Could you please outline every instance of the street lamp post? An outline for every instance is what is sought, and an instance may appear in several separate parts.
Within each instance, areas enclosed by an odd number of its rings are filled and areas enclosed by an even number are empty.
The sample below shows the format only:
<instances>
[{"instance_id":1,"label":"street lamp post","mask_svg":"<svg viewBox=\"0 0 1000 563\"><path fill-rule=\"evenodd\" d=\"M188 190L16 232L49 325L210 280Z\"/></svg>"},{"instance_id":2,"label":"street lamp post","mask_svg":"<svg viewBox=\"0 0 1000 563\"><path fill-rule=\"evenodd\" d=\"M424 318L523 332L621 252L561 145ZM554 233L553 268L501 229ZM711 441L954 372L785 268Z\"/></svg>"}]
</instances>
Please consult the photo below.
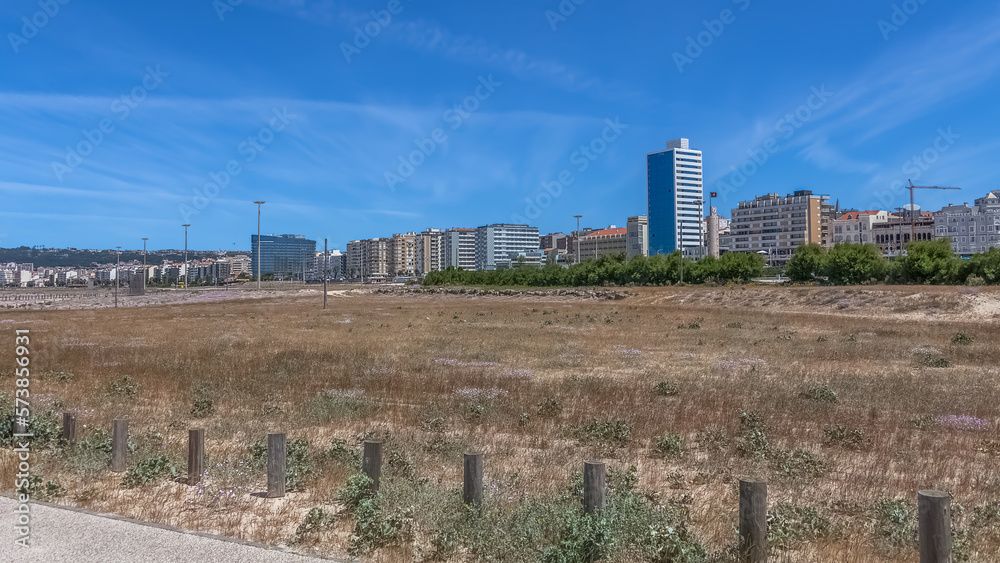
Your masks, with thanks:
<instances>
[{"instance_id":1,"label":"street lamp post","mask_svg":"<svg viewBox=\"0 0 1000 563\"><path fill-rule=\"evenodd\" d=\"M188 288L189 273L188 268L188 227L190 227L190 224L185 224L181 226L183 226L185 230L185 234L184 267L184 277L183 286L185 290Z\"/></svg>"},{"instance_id":2,"label":"street lamp post","mask_svg":"<svg viewBox=\"0 0 1000 563\"><path fill-rule=\"evenodd\" d=\"M261 289L261 230L260 226L261 224L261 207L266 201L254 201L252 202L258 206L258 225L257 266L257 290Z\"/></svg>"},{"instance_id":3,"label":"street lamp post","mask_svg":"<svg viewBox=\"0 0 1000 563\"><path fill-rule=\"evenodd\" d=\"M574 235L574 241L576 246L577 262L575 263L580 264L580 220L582 217L582 215L574 215L577 221L577 229Z\"/></svg>"},{"instance_id":4,"label":"street lamp post","mask_svg":"<svg viewBox=\"0 0 1000 563\"><path fill-rule=\"evenodd\" d=\"M146 283L148 279L147 262L147 245L148 237L143 237L143 286L145 287Z\"/></svg>"},{"instance_id":5,"label":"street lamp post","mask_svg":"<svg viewBox=\"0 0 1000 563\"><path fill-rule=\"evenodd\" d=\"M118 289L120 278L120 252L121 246L116 246L117 253L116 258L115 281L115 308L119 307L118 306Z\"/></svg>"}]
</instances>

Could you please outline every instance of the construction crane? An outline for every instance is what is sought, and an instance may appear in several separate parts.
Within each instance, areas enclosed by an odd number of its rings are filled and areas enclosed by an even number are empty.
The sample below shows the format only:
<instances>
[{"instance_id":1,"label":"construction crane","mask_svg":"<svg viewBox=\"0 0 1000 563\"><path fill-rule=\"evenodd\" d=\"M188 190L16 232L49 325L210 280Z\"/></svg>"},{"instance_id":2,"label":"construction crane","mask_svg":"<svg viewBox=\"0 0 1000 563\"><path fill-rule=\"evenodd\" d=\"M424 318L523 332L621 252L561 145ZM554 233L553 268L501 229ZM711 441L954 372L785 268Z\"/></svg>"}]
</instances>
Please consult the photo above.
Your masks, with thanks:
<instances>
[{"instance_id":1,"label":"construction crane","mask_svg":"<svg viewBox=\"0 0 1000 563\"><path fill-rule=\"evenodd\" d=\"M959 190L962 188L952 187L928 186L915 186L910 179L908 181L910 186L904 186L904 188L908 189L910 193L910 209L909 207L911 223L911 242L915 241L915 221L914 214L915 210L914 197L914 189L927 189L950 190Z\"/></svg>"}]
</instances>

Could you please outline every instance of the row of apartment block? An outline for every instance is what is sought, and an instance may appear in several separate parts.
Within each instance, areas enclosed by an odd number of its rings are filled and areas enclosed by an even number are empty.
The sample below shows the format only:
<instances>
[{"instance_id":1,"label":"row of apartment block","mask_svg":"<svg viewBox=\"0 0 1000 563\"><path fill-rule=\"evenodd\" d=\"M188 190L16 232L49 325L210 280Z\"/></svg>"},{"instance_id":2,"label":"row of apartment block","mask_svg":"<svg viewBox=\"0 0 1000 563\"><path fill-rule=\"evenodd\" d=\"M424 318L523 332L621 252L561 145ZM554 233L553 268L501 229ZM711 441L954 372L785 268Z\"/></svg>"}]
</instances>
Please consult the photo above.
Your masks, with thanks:
<instances>
[{"instance_id":1,"label":"row of apartment block","mask_svg":"<svg viewBox=\"0 0 1000 563\"><path fill-rule=\"evenodd\" d=\"M491 224L472 229L467 228L439 229L432 228L419 233L394 234L391 238L375 238L350 241L347 246L345 274L347 278L375 282L388 281L397 277L411 277L452 267L468 270L491 270L509 266L521 256L534 259L540 251L538 229L527 225L507 224Z\"/></svg>"}]
</instances>

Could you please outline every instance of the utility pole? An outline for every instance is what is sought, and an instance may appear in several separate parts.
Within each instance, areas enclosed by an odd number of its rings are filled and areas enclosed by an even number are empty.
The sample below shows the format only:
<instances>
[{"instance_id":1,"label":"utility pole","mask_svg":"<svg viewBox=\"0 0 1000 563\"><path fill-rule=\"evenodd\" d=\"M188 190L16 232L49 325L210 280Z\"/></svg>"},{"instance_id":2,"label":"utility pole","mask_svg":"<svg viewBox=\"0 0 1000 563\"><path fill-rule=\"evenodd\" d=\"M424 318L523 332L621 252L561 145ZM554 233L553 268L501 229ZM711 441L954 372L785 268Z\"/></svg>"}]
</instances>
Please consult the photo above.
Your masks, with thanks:
<instances>
[{"instance_id":1,"label":"utility pole","mask_svg":"<svg viewBox=\"0 0 1000 563\"><path fill-rule=\"evenodd\" d=\"M147 260L146 256L147 254L147 250L146 241L148 241L148 237L143 237L142 239L144 244L143 249L143 285L145 289L146 282L148 278L147 264Z\"/></svg>"},{"instance_id":2,"label":"utility pole","mask_svg":"<svg viewBox=\"0 0 1000 563\"><path fill-rule=\"evenodd\" d=\"M328 240L326 237L324 240L324 252L323 281L323 309L325 310L327 307L327 290L328 268Z\"/></svg>"},{"instance_id":3,"label":"utility pole","mask_svg":"<svg viewBox=\"0 0 1000 563\"><path fill-rule=\"evenodd\" d=\"M679 283L683 284L684 250L684 226L683 221L679 221L680 243L680 278Z\"/></svg>"},{"instance_id":4,"label":"utility pole","mask_svg":"<svg viewBox=\"0 0 1000 563\"><path fill-rule=\"evenodd\" d=\"M579 264L580 262L580 220L582 217L582 215L574 215L577 221L577 229L574 235L574 241L576 245L576 249L577 259L576 263Z\"/></svg>"},{"instance_id":5,"label":"utility pole","mask_svg":"<svg viewBox=\"0 0 1000 563\"><path fill-rule=\"evenodd\" d=\"M185 241L184 264L184 281L183 286L185 290L188 289L189 274L188 265L188 227L190 227L190 224L181 225L185 228Z\"/></svg>"},{"instance_id":6,"label":"utility pole","mask_svg":"<svg viewBox=\"0 0 1000 563\"><path fill-rule=\"evenodd\" d=\"M121 246L116 246L117 252L116 260L115 279L115 308L119 307L118 306L118 289L120 278L120 252Z\"/></svg>"},{"instance_id":7,"label":"utility pole","mask_svg":"<svg viewBox=\"0 0 1000 563\"><path fill-rule=\"evenodd\" d=\"M254 201L253 203L258 206L258 228L257 235L258 233L257 250L257 289L261 290L261 217L261 207L266 201Z\"/></svg>"}]
</instances>

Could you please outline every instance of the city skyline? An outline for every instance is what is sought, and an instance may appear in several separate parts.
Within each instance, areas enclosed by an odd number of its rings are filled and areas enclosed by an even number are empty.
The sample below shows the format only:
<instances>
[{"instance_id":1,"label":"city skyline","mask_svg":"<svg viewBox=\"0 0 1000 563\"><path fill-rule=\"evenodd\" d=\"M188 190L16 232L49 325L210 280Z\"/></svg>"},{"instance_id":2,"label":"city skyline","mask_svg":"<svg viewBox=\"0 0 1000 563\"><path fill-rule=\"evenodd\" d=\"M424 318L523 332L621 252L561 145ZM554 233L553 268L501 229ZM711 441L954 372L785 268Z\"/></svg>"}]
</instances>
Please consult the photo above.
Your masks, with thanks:
<instances>
[{"instance_id":1,"label":"city skyline","mask_svg":"<svg viewBox=\"0 0 1000 563\"><path fill-rule=\"evenodd\" d=\"M183 246L183 224L190 223L191 247L238 250L255 226L253 199L264 199L264 232L300 232L344 244L349 240L434 227L469 227L524 218L543 232L570 232L577 213L595 228L645 213L645 155L683 135L705 153L704 188L721 193L715 204L724 210L759 194L804 189L833 194L859 208L895 208L908 201L901 182L958 186L977 196L999 186L991 166L1000 144L989 124L995 123L1000 11L994 6L924 3L912 14L895 15L892 2L804 6L789 1L766 5L744 0L685 6L579 4L571 14L558 15L558 4L510 3L467 13L447 4L426 6L404 2L383 26L385 4L246 1L221 13L210 3L187 1L161 7L67 3L42 26L29 25L40 5L20 0L0 7L7 39L0 109L5 128L0 144L0 246L111 248L148 236L150 250ZM926 209L970 201L975 196L926 192L920 201ZM652 66L636 52L659 53L662 65ZM253 48L264 36L280 38L265 51ZM55 66L74 69L53 79Z\"/></svg>"}]
</instances>

